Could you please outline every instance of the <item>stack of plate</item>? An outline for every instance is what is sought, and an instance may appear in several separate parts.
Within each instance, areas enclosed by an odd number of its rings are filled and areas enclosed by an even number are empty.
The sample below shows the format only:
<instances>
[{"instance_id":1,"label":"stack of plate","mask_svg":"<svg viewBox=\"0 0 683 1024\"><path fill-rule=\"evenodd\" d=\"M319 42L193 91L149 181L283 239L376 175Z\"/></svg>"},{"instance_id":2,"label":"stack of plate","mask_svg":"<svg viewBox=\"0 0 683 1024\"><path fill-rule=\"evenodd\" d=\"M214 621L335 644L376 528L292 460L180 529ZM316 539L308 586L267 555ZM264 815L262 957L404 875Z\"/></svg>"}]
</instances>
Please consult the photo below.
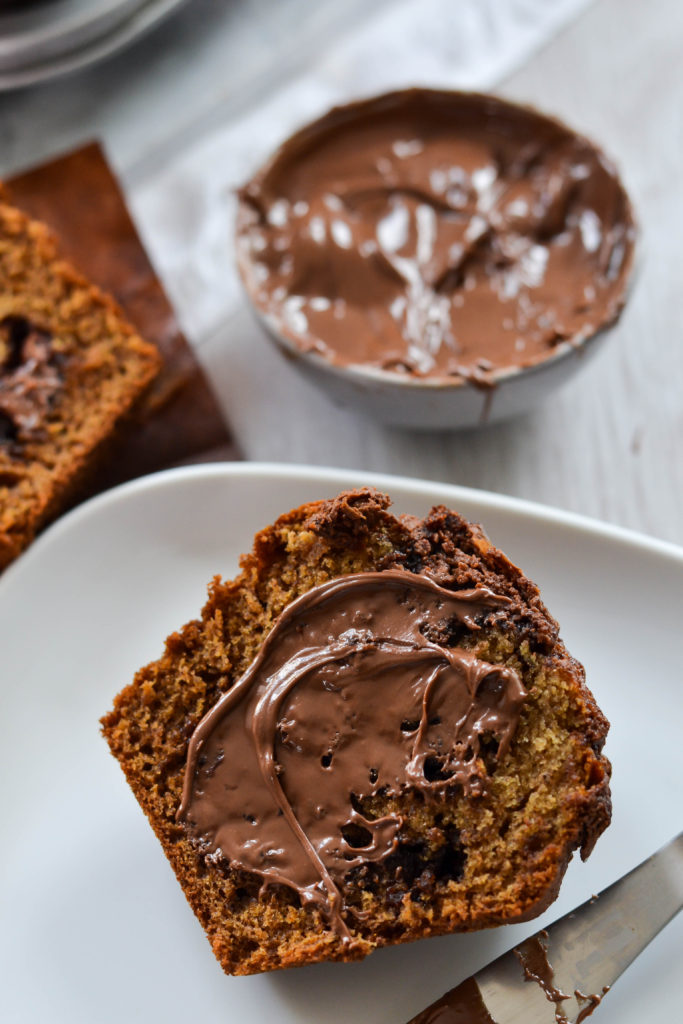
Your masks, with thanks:
<instances>
[{"instance_id":1,"label":"stack of plate","mask_svg":"<svg viewBox=\"0 0 683 1024\"><path fill-rule=\"evenodd\" d=\"M83 67L110 54L130 42L149 29L181 4L184 0L28 0L9 2L0 0L0 89L8 89L30 84Z\"/></svg>"}]
</instances>

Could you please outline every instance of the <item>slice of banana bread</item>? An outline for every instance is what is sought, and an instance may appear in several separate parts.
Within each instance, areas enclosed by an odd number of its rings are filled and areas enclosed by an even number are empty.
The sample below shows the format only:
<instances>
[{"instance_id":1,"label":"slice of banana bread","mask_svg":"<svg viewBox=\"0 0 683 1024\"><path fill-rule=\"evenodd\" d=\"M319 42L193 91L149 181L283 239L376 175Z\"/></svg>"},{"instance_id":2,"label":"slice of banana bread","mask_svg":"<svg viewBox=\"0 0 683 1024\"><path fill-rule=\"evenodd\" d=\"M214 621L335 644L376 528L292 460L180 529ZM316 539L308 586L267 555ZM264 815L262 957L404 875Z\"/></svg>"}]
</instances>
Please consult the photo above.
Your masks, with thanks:
<instances>
[{"instance_id":1,"label":"slice of banana bread","mask_svg":"<svg viewBox=\"0 0 683 1024\"><path fill-rule=\"evenodd\" d=\"M573 850L586 857L610 820L609 763L600 755L608 725L585 686L583 669L566 651L534 585L480 531L447 508L434 508L424 520L392 516L385 496L363 489L293 510L259 533L234 582L214 579L202 616L169 637L163 657L140 671L103 720L103 732L161 843L220 963L228 973L245 974L318 961L360 959L378 946L454 931L467 931L525 919L542 912L555 897Z\"/></svg>"},{"instance_id":2,"label":"slice of banana bread","mask_svg":"<svg viewBox=\"0 0 683 1024\"><path fill-rule=\"evenodd\" d=\"M114 302L89 283L59 256L57 245L47 228L7 203L0 201L0 571L29 544L37 532L67 505L103 446L160 368L160 358L155 348L143 341L121 315Z\"/></svg>"}]
</instances>

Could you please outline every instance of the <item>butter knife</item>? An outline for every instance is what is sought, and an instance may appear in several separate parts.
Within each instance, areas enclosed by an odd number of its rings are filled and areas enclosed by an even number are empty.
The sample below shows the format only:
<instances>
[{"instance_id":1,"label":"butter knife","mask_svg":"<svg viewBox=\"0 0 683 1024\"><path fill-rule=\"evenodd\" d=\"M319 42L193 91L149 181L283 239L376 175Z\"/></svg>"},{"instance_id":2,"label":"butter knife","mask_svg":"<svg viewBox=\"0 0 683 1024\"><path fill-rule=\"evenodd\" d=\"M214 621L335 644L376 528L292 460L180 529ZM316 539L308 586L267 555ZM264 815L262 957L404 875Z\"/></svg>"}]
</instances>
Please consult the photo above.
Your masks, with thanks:
<instances>
[{"instance_id":1,"label":"butter knife","mask_svg":"<svg viewBox=\"0 0 683 1024\"><path fill-rule=\"evenodd\" d=\"M619 976L659 932L683 908L683 832L625 876L576 909L489 964L412 1019L408 1024L580 1024L590 1015Z\"/></svg>"}]
</instances>

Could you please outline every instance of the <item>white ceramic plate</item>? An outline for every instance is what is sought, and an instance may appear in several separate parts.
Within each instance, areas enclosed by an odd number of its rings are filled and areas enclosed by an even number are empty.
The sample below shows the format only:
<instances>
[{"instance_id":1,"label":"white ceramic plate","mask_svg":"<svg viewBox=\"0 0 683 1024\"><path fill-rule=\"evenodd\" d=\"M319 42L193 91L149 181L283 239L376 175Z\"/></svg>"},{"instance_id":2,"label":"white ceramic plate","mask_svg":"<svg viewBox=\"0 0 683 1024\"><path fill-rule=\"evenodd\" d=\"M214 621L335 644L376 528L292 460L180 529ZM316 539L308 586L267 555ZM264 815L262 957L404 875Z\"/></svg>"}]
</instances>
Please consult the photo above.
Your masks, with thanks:
<instances>
[{"instance_id":1,"label":"white ceramic plate","mask_svg":"<svg viewBox=\"0 0 683 1024\"><path fill-rule=\"evenodd\" d=\"M0 10L0 91L37 83L84 67L108 56L138 38L174 11L184 0L43 0L29 3L16 3Z\"/></svg>"},{"instance_id":2,"label":"white ceramic plate","mask_svg":"<svg viewBox=\"0 0 683 1024\"><path fill-rule=\"evenodd\" d=\"M0 580L1 809L0 1016L11 1024L142 1021L175 1024L277 1020L278 1024L400 1024L467 975L538 927L537 923L382 950L360 964L319 966L236 980L222 975L153 835L98 732L98 719L140 665L160 654L164 637L199 611L212 574L233 574L256 529L302 501L334 495L342 487L372 483L392 494L396 510L423 514L433 503L444 502L483 522L490 536L538 582L572 652L586 664L589 682L612 724L607 750L614 764L614 822L586 864L571 864L559 899L541 922L556 918L625 872L680 830L683 807L683 694L680 653L683 550L531 504L450 486L348 472L280 466L235 464L193 467L146 478L99 497L56 523ZM619 981L595 1015L596 1024L672 1024L683 1006L683 918L681 914Z\"/></svg>"}]
</instances>

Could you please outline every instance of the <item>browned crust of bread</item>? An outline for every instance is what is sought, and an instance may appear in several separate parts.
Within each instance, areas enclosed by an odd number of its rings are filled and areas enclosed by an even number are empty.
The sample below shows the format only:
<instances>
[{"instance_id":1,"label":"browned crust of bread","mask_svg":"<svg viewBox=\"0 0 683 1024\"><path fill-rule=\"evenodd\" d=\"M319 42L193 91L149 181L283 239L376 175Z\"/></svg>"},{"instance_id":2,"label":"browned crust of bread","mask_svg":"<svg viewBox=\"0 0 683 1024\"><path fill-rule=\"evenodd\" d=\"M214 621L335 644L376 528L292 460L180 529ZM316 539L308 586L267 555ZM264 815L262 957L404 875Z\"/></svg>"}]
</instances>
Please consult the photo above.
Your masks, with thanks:
<instances>
[{"instance_id":1,"label":"browned crust of bread","mask_svg":"<svg viewBox=\"0 0 683 1024\"><path fill-rule=\"evenodd\" d=\"M584 683L583 668L568 654L534 584L488 541L482 530L446 508L434 508L423 521L391 515L386 497L366 489L297 508L257 535L252 552L241 559L241 574L233 581L214 580L202 616L168 638L162 658L141 670L116 699L113 710L102 719L103 733L159 839L225 971L241 975L328 959L360 958L378 946L449 932L473 930L534 917L552 903L573 850L586 856L610 820L609 763L600 753L609 726ZM369 920L350 925L359 943L349 952L315 909L302 909L293 893L283 887L260 893L260 880L230 868L207 867L176 821L189 738L201 717L247 668L277 615L294 597L329 578L393 566L437 574L441 584L457 589L483 584L512 600L503 622L457 638L489 661L509 664L520 673L530 693L510 750L500 762L488 761L489 793L475 800L454 792L438 813L407 797L400 805L405 822L402 859L367 878L349 878L350 898L371 913Z\"/></svg>"},{"instance_id":2,"label":"browned crust of bread","mask_svg":"<svg viewBox=\"0 0 683 1024\"><path fill-rule=\"evenodd\" d=\"M44 224L33 220L11 205L0 201L0 322L7 317L20 317L51 335L63 364L64 385L45 418L41 435L18 444L0 443L0 570L21 553L40 530L70 502L104 447L158 371L161 361L156 348L142 340L123 316L115 303L60 257L57 242Z\"/></svg>"}]
</instances>

